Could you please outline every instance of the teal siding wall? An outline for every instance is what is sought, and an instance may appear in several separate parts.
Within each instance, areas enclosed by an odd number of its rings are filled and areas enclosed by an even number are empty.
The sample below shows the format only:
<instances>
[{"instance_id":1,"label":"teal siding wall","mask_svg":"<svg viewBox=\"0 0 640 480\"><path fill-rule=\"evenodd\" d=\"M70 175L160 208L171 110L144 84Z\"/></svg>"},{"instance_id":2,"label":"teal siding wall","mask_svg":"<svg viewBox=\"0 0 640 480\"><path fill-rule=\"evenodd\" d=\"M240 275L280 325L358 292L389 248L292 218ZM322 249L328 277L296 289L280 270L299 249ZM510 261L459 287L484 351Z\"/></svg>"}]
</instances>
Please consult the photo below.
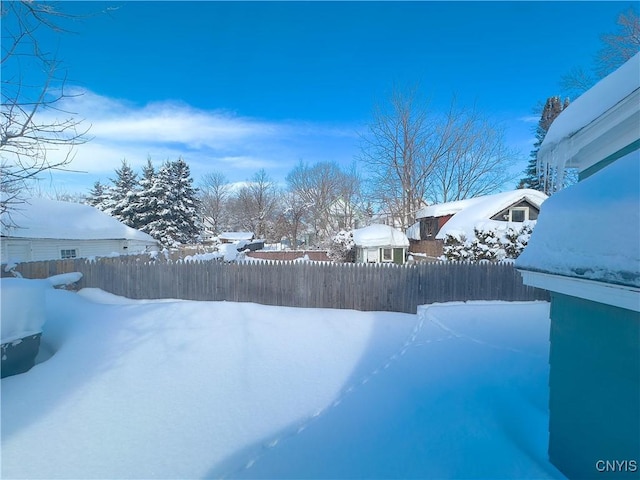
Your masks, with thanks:
<instances>
[{"instance_id":1,"label":"teal siding wall","mask_svg":"<svg viewBox=\"0 0 640 480\"><path fill-rule=\"evenodd\" d=\"M640 313L559 294L552 293L551 317L549 454L551 462L570 478L640 478ZM616 460L625 463L614 464L596 463ZM602 473L598 468L609 470Z\"/></svg>"},{"instance_id":2,"label":"teal siding wall","mask_svg":"<svg viewBox=\"0 0 640 480\"><path fill-rule=\"evenodd\" d=\"M601 170L616 160L633 151L640 149L640 139L633 142L627 146L579 173L579 182L589 177L595 173Z\"/></svg>"}]
</instances>

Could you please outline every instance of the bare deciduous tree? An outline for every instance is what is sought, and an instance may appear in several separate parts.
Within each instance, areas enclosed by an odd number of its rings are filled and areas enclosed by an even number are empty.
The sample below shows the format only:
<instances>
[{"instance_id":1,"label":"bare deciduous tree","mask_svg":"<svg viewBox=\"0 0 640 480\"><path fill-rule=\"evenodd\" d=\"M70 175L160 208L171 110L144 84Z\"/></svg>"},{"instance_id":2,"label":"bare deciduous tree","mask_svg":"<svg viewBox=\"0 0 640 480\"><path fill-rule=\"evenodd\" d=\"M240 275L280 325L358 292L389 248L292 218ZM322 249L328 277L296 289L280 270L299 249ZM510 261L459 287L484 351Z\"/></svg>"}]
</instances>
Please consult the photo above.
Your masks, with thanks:
<instances>
[{"instance_id":1,"label":"bare deciduous tree","mask_svg":"<svg viewBox=\"0 0 640 480\"><path fill-rule=\"evenodd\" d=\"M443 124L449 132L448 137L449 146L445 150L445 155L439 158L429 178L428 200L434 203L440 203L461 200L492 193L500 189L511 177L509 170L517 158L517 153L505 144L503 127L484 116L475 109L457 110L452 106Z\"/></svg>"},{"instance_id":2,"label":"bare deciduous tree","mask_svg":"<svg viewBox=\"0 0 640 480\"><path fill-rule=\"evenodd\" d=\"M289 240L289 245L293 248L298 248L300 236L304 227L304 221L310 209L308 204L296 193L291 191L283 192L282 199L283 204L281 212L277 222L281 236Z\"/></svg>"},{"instance_id":3,"label":"bare deciduous tree","mask_svg":"<svg viewBox=\"0 0 640 480\"><path fill-rule=\"evenodd\" d=\"M354 162L348 170L342 172L342 176L339 189L339 195L340 201L336 203L333 215L334 224L332 229L336 232L357 228L359 223L365 215L362 203L362 180Z\"/></svg>"},{"instance_id":4,"label":"bare deciduous tree","mask_svg":"<svg viewBox=\"0 0 640 480\"><path fill-rule=\"evenodd\" d=\"M560 79L560 85L566 95L575 98L590 88L599 80L603 78L616 69L640 51L640 20L637 12L633 6L619 14L617 20L618 29L613 33L609 33L599 36L603 46L596 54L591 73L582 67L574 67Z\"/></svg>"},{"instance_id":5,"label":"bare deciduous tree","mask_svg":"<svg viewBox=\"0 0 640 480\"><path fill-rule=\"evenodd\" d=\"M418 100L415 89L405 93L394 91L387 109L376 108L367 134L363 135L362 153L361 158L367 169L369 184L368 197L390 217L396 227L406 228L415 221L415 213L427 202L442 202L463 199L492 192L500 188L508 178L507 168L515 161L515 154L506 147L500 126L490 121L474 109L462 109L457 107L455 97L451 102L449 109L443 114L430 110L427 104Z\"/></svg>"},{"instance_id":6,"label":"bare deciduous tree","mask_svg":"<svg viewBox=\"0 0 640 480\"><path fill-rule=\"evenodd\" d=\"M416 211L421 208L427 189L427 179L434 167L439 156L445 153L435 136L433 119L425 103L418 98L417 87L404 92L394 88L388 103L376 105L366 133L361 136L361 160L365 166L369 184L368 195L372 202L387 212L397 226L405 228L411 224Z\"/></svg>"},{"instance_id":7,"label":"bare deciduous tree","mask_svg":"<svg viewBox=\"0 0 640 480\"><path fill-rule=\"evenodd\" d=\"M2 30L2 90L0 136L0 213L10 212L15 206L23 201L20 194L28 181L47 171L64 168L73 158L73 147L87 141L86 130L80 129L80 121L75 118L74 114L61 109L61 102L70 96L65 90L65 79L60 70L60 63L56 57L42 48L39 36L39 30L47 29L57 32L64 32L58 22L72 17L58 11L48 3L29 1L9 1L1 4ZM66 152L54 159L50 156L52 149ZM42 76L38 79L32 76L39 72Z\"/></svg>"},{"instance_id":8,"label":"bare deciduous tree","mask_svg":"<svg viewBox=\"0 0 640 480\"><path fill-rule=\"evenodd\" d=\"M618 28L616 32L605 34L600 37L604 47L598 53L596 60L595 70L599 78L603 78L628 60L640 51L640 20L637 12L632 6L628 10L619 14L617 21Z\"/></svg>"},{"instance_id":9,"label":"bare deciduous tree","mask_svg":"<svg viewBox=\"0 0 640 480\"><path fill-rule=\"evenodd\" d=\"M286 177L289 193L295 197L298 204L305 206L307 210L303 219L312 231L316 245L330 239L340 228L354 228L354 212L357 207L355 203L359 197L360 181L355 169L345 172L334 162L319 162L313 165L309 165L301 161Z\"/></svg>"},{"instance_id":10,"label":"bare deciduous tree","mask_svg":"<svg viewBox=\"0 0 640 480\"><path fill-rule=\"evenodd\" d=\"M216 171L205 175L202 179L200 187L200 199L201 213L206 218L206 222L214 234L220 234L222 229L226 227L227 222L227 208L226 204L229 198L231 186L223 173Z\"/></svg>"},{"instance_id":11,"label":"bare deciduous tree","mask_svg":"<svg viewBox=\"0 0 640 480\"><path fill-rule=\"evenodd\" d=\"M248 183L240 189L230 203L235 219L237 225L245 229L253 232L257 238L273 240L273 232L277 216L277 209L279 197L279 192L276 184L271 179L263 168L254 175Z\"/></svg>"}]
</instances>

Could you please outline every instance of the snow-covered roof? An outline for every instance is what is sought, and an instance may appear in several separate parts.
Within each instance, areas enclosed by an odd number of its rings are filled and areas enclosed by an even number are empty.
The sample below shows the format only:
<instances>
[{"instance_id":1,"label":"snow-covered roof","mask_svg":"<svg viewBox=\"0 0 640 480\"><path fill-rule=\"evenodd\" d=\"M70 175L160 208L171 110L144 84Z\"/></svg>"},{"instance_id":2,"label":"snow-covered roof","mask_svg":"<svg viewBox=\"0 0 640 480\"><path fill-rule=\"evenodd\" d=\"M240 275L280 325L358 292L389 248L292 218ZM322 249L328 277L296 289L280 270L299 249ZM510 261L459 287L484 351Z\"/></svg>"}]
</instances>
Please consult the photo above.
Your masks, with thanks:
<instances>
[{"instance_id":1,"label":"snow-covered roof","mask_svg":"<svg viewBox=\"0 0 640 480\"><path fill-rule=\"evenodd\" d=\"M640 151L636 150L620 159L588 178L555 194L544 204L535 229L528 245L516 262L517 268L605 282L640 287Z\"/></svg>"},{"instance_id":2,"label":"snow-covered roof","mask_svg":"<svg viewBox=\"0 0 640 480\"><path fill-rule=\"evenodd\" d=\"M434 205L421 209L418 213L417 218L438 217L452 215L454 216L441 228L436 237L438 239L444 239L447 233L452 232L464 233L470 239L474 234L474 228L481 225L486 227L490 223L504 226L506 222L491 221L491 217L512 205L521 201L526 200L538 208L548 198L544 193L530 189L519 189L517 190L452 202Z\"/></svg>"},{"instance_id":3,"label":"snow-covered roof","mask_svg":"<svg viewBox=\"0 0 640 480\"><path fill-rule=\"evenodd\" d=\"M232 241L249 240L253 239L254 235L252 232L224 232L219 235L220 240L221 239Z\"/></svg>"},{"instance_id":4,"label":"snow-covered roof","mask_svg":"<svg viewBox=\"0 0 640 480\"><path fill-rule=\"evenodd\" d=\"M23 238L87 240L110 239L121 239L142 241L157 244L151 236L138 230L131 228L105 213L89 205L52 200L41 198L33 198L24 203L17 206L11 213L10 218L3 214L3 220L11 220L15 226L9 227L2 226L1 235L6 237Z\"/></svg>"},{"instance_id":5,"label":"snow-covered roof","mask_svg":"<svg viewBox=\"0 0 640 480\"><path fill-rule=\"evenodd\" d=\"M540 148L538 156L540 162L564 168L565 165L584 169L631 143L640 137L640 52L579 97L556 118L550 127Z\"/></svg>"},{"instance_id":6,"label":"snow-covered roof","mask_svg":"<svg viewBox=\"0 0 640 480\"><path fill-rule=\"evenodd\" d=\"M475 198L430 205L419 210L416 214L416 218L440 217L444 216L453 215L479 201L484 197Z\"/></svg>"},{"instance_id":7,"label":"snow-covered roof","mask_svg":"<svg viewBox=\"0 0 640 480\"><path fill-rule=\"evenodd\" d=\"M409 242L407 236L400 231L390 226L379 224L375 224L359 229L353 230L353 237L355 245L359 247L409 247Z\"/></svg>"}]
</instances>

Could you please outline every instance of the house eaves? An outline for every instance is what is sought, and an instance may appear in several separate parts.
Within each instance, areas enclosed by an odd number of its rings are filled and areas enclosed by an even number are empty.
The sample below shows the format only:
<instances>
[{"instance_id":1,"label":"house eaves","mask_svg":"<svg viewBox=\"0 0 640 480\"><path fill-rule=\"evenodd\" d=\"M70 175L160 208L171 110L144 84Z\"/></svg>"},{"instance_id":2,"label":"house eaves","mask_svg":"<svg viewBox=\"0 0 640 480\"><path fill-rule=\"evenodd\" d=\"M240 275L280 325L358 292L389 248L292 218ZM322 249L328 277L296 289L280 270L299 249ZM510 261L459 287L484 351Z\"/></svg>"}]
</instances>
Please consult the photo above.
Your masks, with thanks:
<instances>
[{"instance_id":1,"label":"house eaves","mask_svg":"<svg viewBox=\"0 0 640 480\"><path fill-rule=\"evenodd\" d=\"M539 165L547 165L558 169L561 175L565 167L576 168L583 171L621 151L639 139L640 127L640 53L636 55L617 70L603 79L568 106L552 124L547 133L538 153Z\"/></svg>"}]
</instances>

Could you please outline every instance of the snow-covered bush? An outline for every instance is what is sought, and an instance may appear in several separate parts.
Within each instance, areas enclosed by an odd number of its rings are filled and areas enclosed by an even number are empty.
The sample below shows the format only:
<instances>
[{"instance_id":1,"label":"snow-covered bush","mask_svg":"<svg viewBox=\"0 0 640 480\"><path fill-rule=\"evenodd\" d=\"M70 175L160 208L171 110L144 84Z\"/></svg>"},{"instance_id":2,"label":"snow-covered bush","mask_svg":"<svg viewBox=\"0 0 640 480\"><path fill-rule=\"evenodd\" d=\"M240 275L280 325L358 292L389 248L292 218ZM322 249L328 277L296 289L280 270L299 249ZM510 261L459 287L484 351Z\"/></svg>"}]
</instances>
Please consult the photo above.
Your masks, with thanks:
<instances>
[{"instance_id":1,"label":"snow-covered bush","mask_svg":"<svg viewBox=\"0 0 640 480\"><path fill-rule=\"evenodd\" d=\"M510 225L505 228L498 226L479 228L474 228L474 235L473 239L467 239L463 232L449 232L444 239L443 252L444 259L452 261L470 261L474 262L485 261L501 261L507 259L514 259L518 257L527 245L536 222L524 222L520 228Z\"/></svg>"},{"instance_id":2,"label":"snow-covered bush","mask_svg":"<svg viewBox=\"0 0 640 480\"><path fill-rule=\"evenodd\" d=\"M472 243L467 240L466 235L462 232L453 231L446 234L443 247L443 255L447 260L454 261L464 261L471 260L472 254Z\"/></svg>"},{"instance_id":3,"label":"snow-covered bush","mask_svg":"<svg viewBox=\"0 0 640 480\"><path fill-rule=\"evenodd\" d=\"M335 262L350 263L355 262L355 244L352 231L341 230L340 232L333 237L329 245L328 251L328 255L331 260Z\"/></svg>"},{"instance_id":4,"label":"snow-covered bush","mask_svg":"<svg viewBox=\"0 0 640 480\"><path fill-rule=\"evenodd\" d=\"M474 261L481 261L485 260L492 261L499 261L504 259L506 255L500 235L497 229L481 229L475 228L474 231L475 237L471 244L472 253L471 256Z\"/></svg>"},{"instance_id":5,"label":"snow-covered bush","mask_svg":"<svg viewBox=\"0 0 640 480\"><path fill-rule=\"evenodd\" d=\"M512 227L508 228L505 233L505 239L504 246L507 258L513 259L517 258L528 244L533 228L533 224L527 221L519 230Z\"/></svg>"}]
</instances>

